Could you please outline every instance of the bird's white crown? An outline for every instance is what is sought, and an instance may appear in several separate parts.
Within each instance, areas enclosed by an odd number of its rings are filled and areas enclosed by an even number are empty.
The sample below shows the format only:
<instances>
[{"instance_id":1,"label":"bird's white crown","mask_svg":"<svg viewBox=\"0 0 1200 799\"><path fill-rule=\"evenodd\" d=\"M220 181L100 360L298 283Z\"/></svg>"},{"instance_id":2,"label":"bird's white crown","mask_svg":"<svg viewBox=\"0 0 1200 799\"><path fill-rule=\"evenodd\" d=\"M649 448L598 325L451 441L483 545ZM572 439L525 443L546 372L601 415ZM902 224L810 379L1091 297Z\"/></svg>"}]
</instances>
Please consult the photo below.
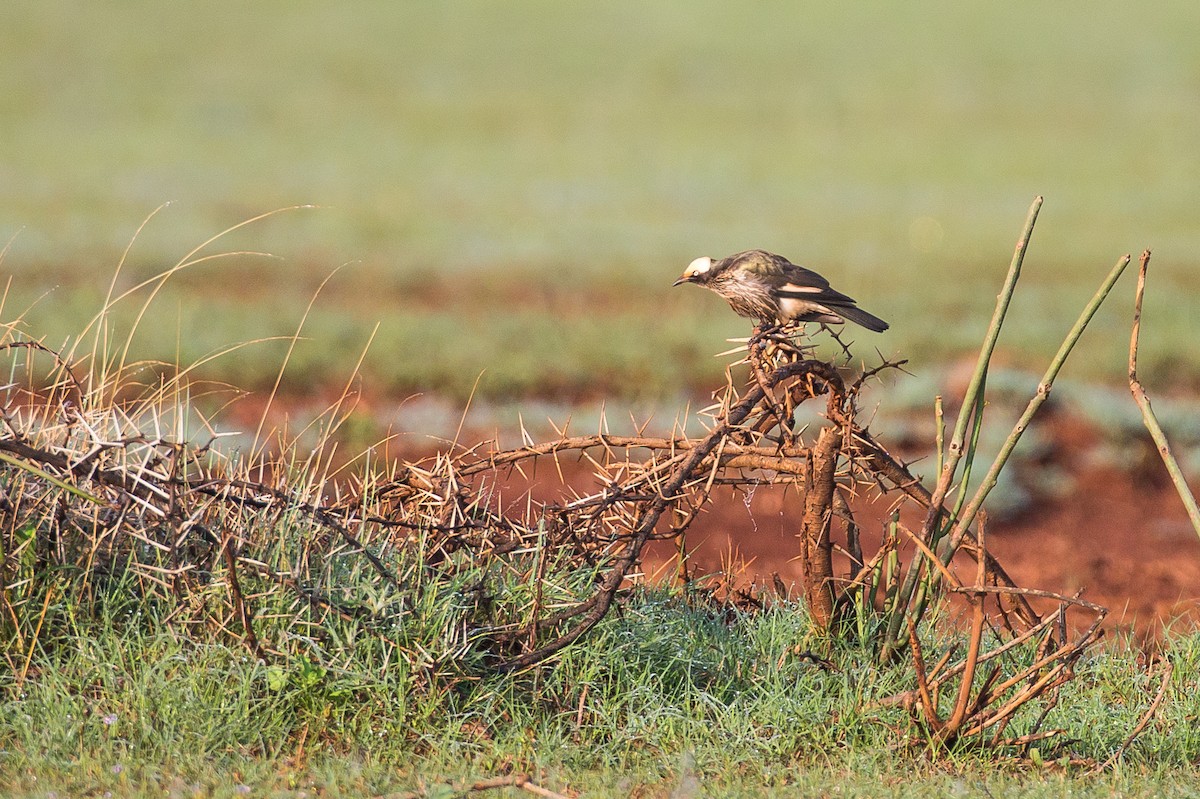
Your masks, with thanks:
<instances>
[{"instance_id":1,"label":"bird's white crown","mask_svg":"<svg viewBox=\"0 0 1200 799\"><path fill-rule=\"evenodd\" d=\"M691 261L685 270L684 275L689 277L706 273L711 269L713 262L711 258L706 256L697 258Z\"/></svg>"}]
</instances>

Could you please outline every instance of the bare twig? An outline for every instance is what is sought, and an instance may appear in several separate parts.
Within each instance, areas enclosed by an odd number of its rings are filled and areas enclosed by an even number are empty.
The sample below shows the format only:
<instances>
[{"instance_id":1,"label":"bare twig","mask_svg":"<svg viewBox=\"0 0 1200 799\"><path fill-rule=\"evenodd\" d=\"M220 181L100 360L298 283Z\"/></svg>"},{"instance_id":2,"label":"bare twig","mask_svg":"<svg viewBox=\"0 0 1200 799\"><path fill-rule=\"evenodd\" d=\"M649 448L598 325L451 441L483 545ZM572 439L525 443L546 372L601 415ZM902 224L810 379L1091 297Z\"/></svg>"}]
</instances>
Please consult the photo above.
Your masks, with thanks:
<instances>
[{"instance_id":1,"label":"bare twig","mask_svg":"<svg viewBox=\"0 0 1200 799\"><path fill-rule=\"evenodd\" d=\"M1194 530L1200 537L1200 508L1172 451L1166 436L1153 411L1150 399L1137 375L1137 362L1143 300L1148 266L1152 252L1147 249L1142 253L1136 290L1129 356L1129 368L1128 373L1131 392L1142 413L1143 420L1169 473L1171 479L1185 507Z\"/></svg>"}]
</instances>

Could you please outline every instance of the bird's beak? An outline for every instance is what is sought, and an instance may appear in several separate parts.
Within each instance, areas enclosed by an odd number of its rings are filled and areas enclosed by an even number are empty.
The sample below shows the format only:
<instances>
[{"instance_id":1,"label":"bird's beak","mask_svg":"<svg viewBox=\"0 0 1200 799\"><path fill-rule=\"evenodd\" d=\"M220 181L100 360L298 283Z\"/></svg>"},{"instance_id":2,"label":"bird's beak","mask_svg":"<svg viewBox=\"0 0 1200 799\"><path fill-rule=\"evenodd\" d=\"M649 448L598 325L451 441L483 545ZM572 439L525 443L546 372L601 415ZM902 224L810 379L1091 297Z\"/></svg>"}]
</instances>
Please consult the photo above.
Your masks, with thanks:
<instances>
[{"instance_id":1,"label":"bird's beak","mask_svg":"<svg viewBox=\"0 0 1200 799\"><path fill-rule=\"evenodd\" d=\"M681 285L688 282L692 282L693 278L690 276L684 275L679 278L673 283L673 287Z\"/></svg>"}]
</instances>

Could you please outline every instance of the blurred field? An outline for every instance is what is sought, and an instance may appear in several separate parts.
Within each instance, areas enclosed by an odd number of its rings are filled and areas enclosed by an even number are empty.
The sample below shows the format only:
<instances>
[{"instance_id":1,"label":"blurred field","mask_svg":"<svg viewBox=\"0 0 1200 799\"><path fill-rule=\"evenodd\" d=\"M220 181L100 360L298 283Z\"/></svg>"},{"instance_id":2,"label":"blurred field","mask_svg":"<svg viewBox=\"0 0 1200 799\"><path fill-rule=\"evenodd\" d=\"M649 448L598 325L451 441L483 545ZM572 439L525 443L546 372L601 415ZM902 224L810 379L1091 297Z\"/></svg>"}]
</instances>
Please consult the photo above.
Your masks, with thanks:
<instances>
[{"instance_id":1,"label":"blurred field","mask_svg":"<svg viewBox=\"0 0 1200 799\"><path fill-rule=\"evenodd\" d=\"M1189 2L984 5L924 1L895 6L616 2L590 8L558 3L348 4L202 2L176 6L133 0L119 4L9 3L1 29L0 238L13 241L0 266L13 276L4 322L37 301L23 322L30 334L56 346L96 311L122 251L151 210L172 200L138 237L120 283L126 287L170 265L212 234L268 209L308 202L323 207L280 215L229 236L209 250L269 250L278 260L242 256L196 266L161 294L138 332L137 355L190 361L233 341L291 334L319 282L344 263L318 302L289 375L293 390L341 383L379 322L364 371L378 389L466 395L484 369L485 396L668 396L711 381L721 368L708 356L749 327L713 295L669 284L691 257L764 246L817 269L894 326L886 335L858 340L913 359L916 372L977 343L1030 199L1048 197L1005 345L1013 361L1040 367L1104 272L1123 253L1155 248L1143 346L1144 378L1168 390L1200 386L1195 344L1200 230L1195 208L1200 176L1200 8ZM1128 308L1121 295L1088 332L1070 376L1110 382L1123 380ZM209 371L251 387L271 383L285 344L251 346Z\"/></svg>"}]
</instances>

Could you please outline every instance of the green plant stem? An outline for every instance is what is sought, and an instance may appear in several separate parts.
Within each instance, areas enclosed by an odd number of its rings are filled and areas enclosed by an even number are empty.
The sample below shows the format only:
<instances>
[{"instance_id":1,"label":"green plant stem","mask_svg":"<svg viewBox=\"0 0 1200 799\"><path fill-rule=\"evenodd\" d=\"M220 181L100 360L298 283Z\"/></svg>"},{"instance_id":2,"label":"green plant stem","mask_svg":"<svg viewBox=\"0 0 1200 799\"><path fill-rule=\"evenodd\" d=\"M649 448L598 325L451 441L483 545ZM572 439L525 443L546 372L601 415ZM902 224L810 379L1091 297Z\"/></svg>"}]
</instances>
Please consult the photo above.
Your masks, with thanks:
<instances>
[{"instance_id":1,"label":"green plant stem","mask_svg":"<svg viewBox=\"0 0 1200 799\"><path fill-rule=\"evenodd\" d=\"M977 420L971 430L971 438L966 450L965 462L960 483L964 488L958 492L955 504L950 514L950 520L957 518L965 499L965 487L969 482L975 454L977 450L982 427L978 420L981 419L985 402L986 377L976 398L976 405L972 410L972 416ZM910 615L917 620L922 618L929 599L937 588L941 578L937 570L927 569L923 554L919 553L914 558L915 567L921 570L918 573L919 580L911 600L908 604ZM944 539L950 521L945 526L939 525L927 539L931 541L931 547Z\"/></svg>"},{"instance_id":2,"label":"green plant stem","mask_svg":"<svg viewBox=\"0 0 1200 799\"><path fill-rule=\"evenodd\" d=\"M950 515L950 519L944 527L940 525L935 529L936 535L932 540L935 544L949 529L953 520L957 519L962 510L966 500L966 490L970 481L982 431L982 420L984 409L986 405L986 375L976 399L976 404L972 414L973 422L970 439L965 451L964 463L954 506Z\"/></svg>"},{"instance_id":3,"label":"green plant stem","mask_svg":"<svg viewBox=\"0 0 1200 799\"><path fill-rule=\"evenodd\" d=\"M1034 395L1004 443L970 502L959 516L948 548L942 561L947 564L973 522L987 496L995 486L1002 471L1020 439L1035 415L1050 394L1055 380L1065 362L1084 331L1130 262L1130 255L1124 255L1114 266L1090 301L1085 307L1062 343L1043 376Z\"/></svg>"},{"instance_id":4,"label":"green plant stem","mask_svg":"<svg viewBox=\"0 0 1200 799\"><path fill-rule=\"evenodd\" d=\"M1030 207L1024 227L1018 240L1002 290L998 296L992 319L983 341L974 371L965 393L946 458L923 531L927 542L941 512L943 502L953 481L959 462L963 455L968 425L975 416L971 409L977 408L977 398L981 394L992 356L1018 281L1030 238L1043 201L1042 196L1037 196Z\"/></svg>"},{"instance_id":5,"label":"green plant stem","mask_svg":"<svg viewBox=\"0 0 1200 799\"><path fill-rule=\"evenodd\" d=\"M939 527L944 503L963 455L969 423L974 420L977 426L982 420L982 392L991 358L1019 278L1025 255L1043 200L1039 194L1032 202L1024 226L1016 244L1004 284L997 298L996 306L979 353L975 369L964 395L959 414L922 530L922 538L929 544L935 543L934 531ZM895 612L889 622L880 657L885 661L890 660L903 645L901 632L904 627L904 617L910 614L910 607L922 614L926 601L923 594L916 605L911 604L924 568L924 558L917 554L900 590Z\"/></svg>"}]
</instances>

